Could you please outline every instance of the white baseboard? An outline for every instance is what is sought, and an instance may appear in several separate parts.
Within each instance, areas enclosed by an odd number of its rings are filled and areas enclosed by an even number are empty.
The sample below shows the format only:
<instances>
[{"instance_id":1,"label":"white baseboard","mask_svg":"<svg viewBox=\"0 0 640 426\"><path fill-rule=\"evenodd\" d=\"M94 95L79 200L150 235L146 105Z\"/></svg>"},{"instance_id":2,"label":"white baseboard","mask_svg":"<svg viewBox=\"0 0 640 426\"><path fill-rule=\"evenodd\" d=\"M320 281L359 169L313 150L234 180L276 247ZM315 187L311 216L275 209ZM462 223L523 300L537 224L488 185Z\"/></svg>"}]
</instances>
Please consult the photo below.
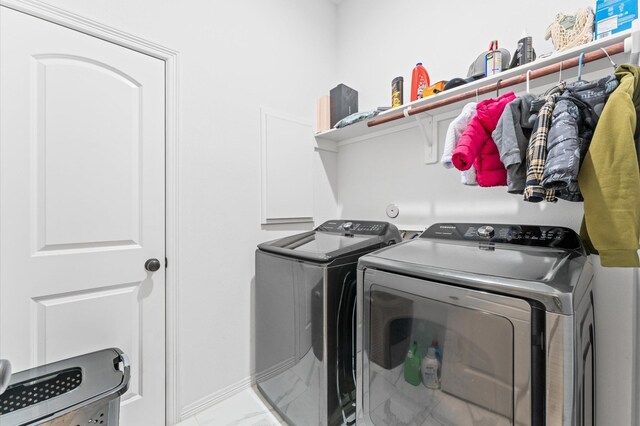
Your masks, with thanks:
<instances>
[{"instance_id":1,"label":"white baseboard","mask_svg":"<svg viewBox=\"0 0 640 426\"><path fill-rule=\"evenodd\" d=\"M180 413L180 419L181 421L193 416L232 396L248 388L253 384L254 380L253 376L249 376L242 380L226 387L184 407Z\"/></svg>"},{"instance_id":2,"label":"white baseboard","mask_svg":"<svg viewBox=\"0 0 640 426\"><path fill-rule=\"evenodd\" d=\"M180 413L180 421L185 420L204 411L209 408L218 403L250 387L258 381L264 381L292 367L295 363L295 358L290 358L285 361L256 376L252 375L240 381L230 385L199 400L184 407Z\"/></svg>"}]
</instances>

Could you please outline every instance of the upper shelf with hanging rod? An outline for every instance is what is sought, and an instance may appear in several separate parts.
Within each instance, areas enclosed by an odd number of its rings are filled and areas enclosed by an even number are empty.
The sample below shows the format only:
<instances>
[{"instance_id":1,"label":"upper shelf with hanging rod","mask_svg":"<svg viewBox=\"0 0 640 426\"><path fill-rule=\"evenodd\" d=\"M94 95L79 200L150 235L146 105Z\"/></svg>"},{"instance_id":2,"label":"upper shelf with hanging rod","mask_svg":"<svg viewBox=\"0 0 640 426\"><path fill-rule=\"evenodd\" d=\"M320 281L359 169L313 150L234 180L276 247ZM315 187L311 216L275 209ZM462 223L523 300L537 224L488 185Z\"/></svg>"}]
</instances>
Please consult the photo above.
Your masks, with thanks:
<instances>
[{"instance_id":1,"label":"upper shelf with hanging rod","mask_svg":"<svg viewBox=\"0 0 640 426\"><path fill-rule=\"evenodd\" d=\"M581 58L583 64L596 61L603 58L600 69L611 69L611 63L608 57L625 52L624 40L631 35L631 30L602 39L565 51L556 53L546 58L452 89L427 98L418 100L384 112L370 120L361 122L339 129L333 129L315 135L318 145L318 149L336 151L336 144L340 145L364 140L407 129L421 126L419 114L431 111L431 114L422 114L426 116L444 113L462 108L456 103L469 99L473 99L485 94L492 93L546 76L559 73L577 67Z\"/></svg>"}]
</instances>

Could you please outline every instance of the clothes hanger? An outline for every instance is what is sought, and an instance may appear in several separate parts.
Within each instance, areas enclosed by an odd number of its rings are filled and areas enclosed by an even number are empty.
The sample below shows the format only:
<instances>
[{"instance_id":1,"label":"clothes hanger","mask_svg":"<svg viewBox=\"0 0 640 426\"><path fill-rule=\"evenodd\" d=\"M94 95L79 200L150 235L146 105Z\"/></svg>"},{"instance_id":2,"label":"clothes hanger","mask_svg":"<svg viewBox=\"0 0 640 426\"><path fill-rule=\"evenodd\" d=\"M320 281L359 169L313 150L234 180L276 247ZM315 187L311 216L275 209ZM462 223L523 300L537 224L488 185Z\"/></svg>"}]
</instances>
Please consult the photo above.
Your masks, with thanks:
<instances>
[{"instance_id":1,"label":"clothes hanger","mask_svg":"<svg viewBox=\"0 0 640 426\"><path fill-rule=\"evenodd\" d=\"M499 97L500 84L502 81L502 79L499 79L496 83L496 97Z\"/></svg>"},{"instance_id":2,"label":"clothes hanger","mask_svg":"<svg viewBox=\"0 0 640 426\"><path fill-rule=\"evenodd\" d=\"M476 88L475 93L476 99L476 103L480 102L479 101L479 97L478 90L480 89Z\"/></svg>"},{"instance_id":3,"label":"clothes hanger","mask_svg":"<svg viewBox=\"0 0 640 426\"><path fill-rule=\"evenodd\" d=\"M583 52L579 54L578 71L578 81L581 81L582 79L582 70L583 66L584 52ZM606 51L605 52L606 54Z\"/></svg>"},{"instance_id":4,"label":"clothes hanger","mask_svg":"<svg viewBox=\"0 0 640 426\"><path fill-rule=\"evenodd\" d=\"M529 94L530 94L530 72L531 74L532 70L527 70L526 77L526 93Z\"/></svg>"},{"instance_id":5,"label":"clothes hanger","mask_svg":"<svg viewBox=\"0 0 640 426\"><path fill-rule=\"evenodd\" d=\"M614 69L614 72L617 67L616 63L614 62L608 53L604 48L600 48L605 54L609 60L612 65Z\"/></svg>"},{"instance_id":6,"label":"clothes hanger","mask_svg":"<svg viewBox=\"0 0 640 426\"><path fill-rule=\"evenodd\" d=\"M563 66L563 62L560 62L559 73L559 79L558 83L559 85L562 81L562 74Z\"/></svg>"}]
</instances>

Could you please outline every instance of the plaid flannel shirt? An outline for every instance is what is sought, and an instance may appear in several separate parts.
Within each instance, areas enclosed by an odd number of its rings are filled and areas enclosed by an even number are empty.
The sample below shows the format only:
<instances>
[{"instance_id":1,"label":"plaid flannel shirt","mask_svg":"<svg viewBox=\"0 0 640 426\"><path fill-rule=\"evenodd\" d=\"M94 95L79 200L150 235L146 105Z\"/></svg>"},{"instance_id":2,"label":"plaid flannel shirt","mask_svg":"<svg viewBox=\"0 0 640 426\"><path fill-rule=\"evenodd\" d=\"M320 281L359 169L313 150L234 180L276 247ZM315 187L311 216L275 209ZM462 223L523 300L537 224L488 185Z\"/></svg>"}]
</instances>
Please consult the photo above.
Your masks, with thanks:
<instances>
[{"instance_id":1,"label":"plaid flannel shirt","mask_svg":"<svg viewBox=\"0 0 640 426\"><path fill-rule=\"evenodd\" d=\"M524 192L524 200L531 202L539 202L545 200L549 202L556 202L557 200L554 189L546 189L540 185L543 177L547 154L547 140L556 99L565 89L566 83L563 81L545 93L545 103L539 111L536 125L528 145L527 154L527 174Z\"/></svg>"}]
</instances>

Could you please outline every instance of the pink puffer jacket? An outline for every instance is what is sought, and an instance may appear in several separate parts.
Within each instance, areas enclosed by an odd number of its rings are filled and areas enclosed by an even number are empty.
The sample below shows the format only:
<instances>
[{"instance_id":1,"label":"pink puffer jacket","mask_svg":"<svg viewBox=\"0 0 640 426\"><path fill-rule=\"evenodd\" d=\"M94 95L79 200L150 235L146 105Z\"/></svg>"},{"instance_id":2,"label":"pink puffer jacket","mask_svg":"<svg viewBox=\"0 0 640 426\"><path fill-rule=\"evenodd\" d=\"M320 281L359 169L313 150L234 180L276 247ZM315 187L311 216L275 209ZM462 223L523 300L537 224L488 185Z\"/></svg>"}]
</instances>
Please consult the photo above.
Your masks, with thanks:
<instances>
[{"instance_id":1,"label":"pink puffer jacket","mask_svg":"<svg viewBox=\"0 0 640 426\"><path fill-rule=\"evenodd\" d=\"M460 170L468 170L473 164L476 168L478 185L483 187L502 186L507 185L507 177L506 170L500 159L499 152L491 136L507 104L515 99L514 92L509 92L495 99L484 100L478 103L476 116L471 121L462 135L452 155L452 161L455 167Z\"/></svg>"}]
</instances>

